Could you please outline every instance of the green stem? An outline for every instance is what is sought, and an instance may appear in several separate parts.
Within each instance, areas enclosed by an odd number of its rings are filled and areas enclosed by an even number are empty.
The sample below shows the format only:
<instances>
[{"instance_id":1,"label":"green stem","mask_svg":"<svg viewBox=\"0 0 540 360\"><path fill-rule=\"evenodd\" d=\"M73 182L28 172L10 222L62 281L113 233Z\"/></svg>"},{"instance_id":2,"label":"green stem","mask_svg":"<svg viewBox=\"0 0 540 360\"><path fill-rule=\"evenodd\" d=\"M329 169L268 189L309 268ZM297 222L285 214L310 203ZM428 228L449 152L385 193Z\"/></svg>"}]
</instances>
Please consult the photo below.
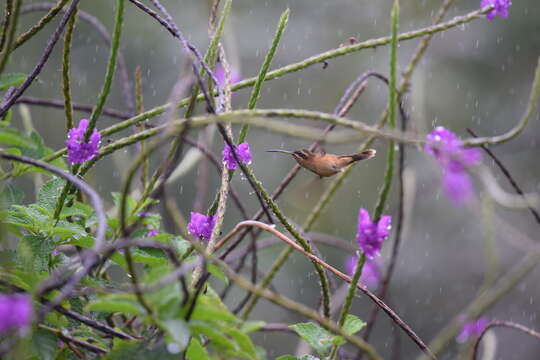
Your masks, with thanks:
<instances>
[{"instance_id":1,"label":"green stem","mask_svg":"<svg viewBox=\"0 0 540 360\"><path fill-rule=\"evenodd\" d=\"M389 111L389 127L394 130L396 126L397 100L397 92L396 88L397 80L397 55L398 37L399 15L399 0L394 0L394 1L391 13L391 37L390 56L389 93L388 107ZM377 222L382 215L388 198L392 183L394 171L395 145L393 141L388 142L387 162L383 185L381 189L373 215L373 221Z\"/></svg>"},{"instance_id":2,"label":"green stem","mask_svg":"<svg viewBox=\"0 0 540 360\"><path fill-rule=\"evenodd\" d=\"M292 226L275 202L262 185L260 181L257 180L251 169L246 165L242 163L237 164L242 168L246 176L250 178L255 186L257 191L268 205L272 211L287 230L306 251L310 253L314 253L309 243L294 226ZM324 270L320 265L315 262L313 262L321 284L322 297L323 301L323 310L325 317L330 317L330 292L328 279ZM249 314L248 308L242 313L242 319L246 320ZM293 248L289 248L291 252ZM252 310L254 304L251 307Z\"/></svg>"},{"instance_id":3,"label":"green stem","mask_svg":"<svg viewBox=\"0 0 540 360\"><path fill-rule=\"evenodd\" d=\"M34 26L24 33L19 36L15 41L13 47L11 51L15 50L22 45L36 34L56 16L62 9L69 0L58 0L57 4L48 11Z\"/></svg>"},{"instance_id":4,"label":"green stem","mask_svg":"<svg viewBox=\"0 0 540 360\"><path fill-rule=\"evenodd\" d=\"M464 311L454 317L451 322L438 333L430 343L428 347L436 354L440 353L455 337L461 329L463 325L463 314L468 319L476 319L497 302L502 297L521 283L524 277L532 271L540 262L540 247L536 247L535 250L531 251L516 265L498 279L493 286L475 297L469 304ZM423 360L428 358L422 355L418 359Z\"/></svg>"},{"instance_id":5,"label":"green stem","mask_svg":"<svg viewBox=\"0 0 540 360\"><path fill-rule=\"evenodd\" d=\"M290 11L287 8L280 17L277 29L270 48L264 60L258 75L254 84L248 104L248 109L255 109L259 98L262 85L265 80L271 63L281 39L289 18ZM249 128L249 124L244 124L241 129L239 134L238 143L241 143L245 141Z\"/></svg>"},{"instance_id":6,"label":"green stem","mask_svg":"<svg viewBox=\"0 0 540 360\"><path fill-rule=\"evenodd\" d=\"M6 0L4 11L4 17L2 23L2 27L0 37L0 54L4 53L3 52L5 43L6 43L9 27L13 13L12 8L13 10L13 0Z\"/></svg>"},{"instance_id":7,"label":"green stem","mask_svg":"<svg viewBox=\"0 0 540 360\"><path fill-rule=\"evenodd\" d=\"M516 126L504 134L498 136L473 138L463 141L464 145L472 146L491 145L499 144L510 140L516 137L523 131L530 120L536 112L538 101L540 97L540 56L538 59L529 100L527 107L523 116Z\"/></svg>"},{"instance_id":8,"label":"green stem","mask_svg":"<svg viewBox=\"0 0 540 360\"><path fill-rule=\"evenodd\" d=\"M72 14L68 22L65 36L64 41L64 46L62 68L62 80L64 100L64 107L66 119L66 133L69 129L74 128L73 111L71 95L70 80L70 63L71 47L74 30L77 17L77 7Z\"/></svg>"},{"instance_id":9,"label":"green stem","mask_svg":"<svg viewBox=\"0 0 540 360\"><path fill-rule=\"evenodd\" d=\"M347 295L343 304L338 322L339 327L343 327L347 316L350 310L351 305L356 292L358 282L361 276L362 272L366 260L366 256L363 252L358 258L355 270L352 279L351 283L349 285ZM334 345L329 359L334 359L337 354L338 346Z\"/></svg>"},{"instance_id":10,"label":"green stem","mask_svg":"<svg viewBox=\"0 0 540 360\"><path fill-rule=\"evenodd\" d=\"M0 73L3 73L5 67L8 61L10 54L12 50L14 40L19 18L21 5L23 0L14 0L13 10L13 15L9 17L10 21L9 22L9 28L5 44L5 46L0 54L1 55L0 62Z\"/></svg>"},{"instance_id":11,"label":"green stem","mask_svg":"<svg viewBox=\"0 0 540 360\"><path fill-rule=\"evenodd\" d=\"M108 95L112 84L112 80L116 66L116 62L120 40L124 9L124 0L117 0L117 6L115 20L115 24L111 42L111 50L107 66L104 84L98 98L97 103L91 115L91 118L84 137L84 141L88 141L96 125L97 120L100 115L105 102ZM54 219L58 219L64 205L66 198L73 188L68 182L64 187L55 207ZM72 169L72 173L77 173L80 168L80 164L76 164Z\"/></svg>"},{"instance_id":12,"label":"green stem","mask_svg":"<svg viewBox=\"0 0 540 360\"><path fill-rule=\"evenodd\" d=\"M111 88L116 66L123 22L124 8L124 0L116 0L116 6L115 23L111 41L111 48L106 70L105 79L100 93L98 96L97 102L90 117L90 121L85 134L85 141L88 141L96 125L97 121L100 116Z\"/></svg>"},{"instance_id":13,"label":"green stem","mask_svg":"<svg viewBox=\"0 0 540 360\"><path fill-rule=\"evenodd\" d=\"M352 344L366 353L370 359L382 359L373 347L358 337L347 334L340 326L328 318L320 316L317 312L301 304L268 290L261 286L256 286L252 284L239 275L224 262L219 260L209 253L199 244L193 243L194 248L209 261L213 263L223 271L227 277L240 287L250 292L255 296L259 297L263 297L279 306L298 313L303 316L316 321L323 327L332 332L343 337Z\"/></svg>"}]
</instances>

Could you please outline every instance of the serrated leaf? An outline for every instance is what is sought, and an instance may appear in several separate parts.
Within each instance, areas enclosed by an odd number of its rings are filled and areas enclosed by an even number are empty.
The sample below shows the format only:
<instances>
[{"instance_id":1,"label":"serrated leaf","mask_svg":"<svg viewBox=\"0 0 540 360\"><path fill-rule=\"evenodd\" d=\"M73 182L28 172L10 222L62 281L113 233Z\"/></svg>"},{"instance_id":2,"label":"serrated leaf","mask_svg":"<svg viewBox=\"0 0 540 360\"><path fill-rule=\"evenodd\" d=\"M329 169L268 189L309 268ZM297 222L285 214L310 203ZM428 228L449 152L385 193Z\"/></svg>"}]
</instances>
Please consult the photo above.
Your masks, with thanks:
<instances>
[{"instance_id":1,"label":"serrated leaf","mask_svg":"<svg viewBox=\"0 0 540 360\"><path fill-rule=\"evenodd\" d=\"M56 203L66 183L66 181L60 178L55 178L42 186L38 193L37 199L37 203L43 207L51 211L55 210Z\"/></svg>"},{"instance_id":2,"label":"serrated leaf","mask_svg":"<svg viewBox=\"0 0 540 360\"><path fill-rule=\"evenodd\" d=\"M37 329L39 330L34 331L31 339L32 349L37 358L41 360L51 360L55 359L55 356L58 349L58 337L54 333L41 329Z\"/></svg>"},{"instance_id":3,"label":"serrated leaf","mask_svg":"<svg viewBox=\"0 0 540 360\"><path fill-rule=\"evenodd\" d=\"M196 338L192 337L186 353L186 359L189 360L210 360L210 356L206 350L200 343Z\"/></svg>"},{"instance_id":4,"label":"serrated leaf","mask_svg":"<svg viewBox=\"0 0 540 360\"><path fill-rule=\"evenodd\" d=\"M84 237L88 235L83 227L78 224L69 222L64 220L60 220L54 227L50 229L50 235L57 235L64 239L74 236Z\"/></svg>"},{"instance_id":5,"label":"serrated leaf","mask_svg":"<svg viewBox=\"0 0 540 360\"><path fill-rule=\"evenodd\" d=\"M354 315L348 314L346 317L343 327L343 330L349 335L353 335L359 331L366 326L366 323Z\"/></svg>"},{"instance_id":6,"label":"serrated leaf","mask_svg":"<svg viewBox=\"0 0 540 360\"><path fill-rule=\"evenodd\" d=\"M4 74L0 74L0 91L4 91L13 86L17 86L23 83L27 77L27 75L23 73L8 73Z\"/></svg>"},{"instance_id":7,"label":"serrated leaf","mask_svg":"<svg viewBox=\"0 0 540 360\"><path fill-rule=\"evenodd\" d=\"M2 190L1 197L1 207L7 207L14 204L21 204L23 201L25 196L25 192L20 189L16 188L10 184L5 184Z\"/></svg>"},{"instance_id":8,"label":"serrated leaf","mask_svg":"<svg viewBox=\"0 0 540 360\"><path fill-rule=\"evenodd\" d=\"M49 237L42 236L36 235L29 235L24 237L21 242L27 245L31 249L32 263L32 269L35 271L44 271L48 270L49 257L53 250L56 246Z\"/></svg>"},{"instance_id":9,"label":"serrated leaf","mask_svg":"<svg viewBox=\"0 0 540 360\"><path fill-rule=\"evenodd\" d=\"M289 328L293 329L296 333L306 341L312 348L316 350L319 355L323 357L327 355L328 352L334 343L335 336L329 332L318 325L313 323L297 323L299 324L290 325Z\"/></svg>"}]
</instances>

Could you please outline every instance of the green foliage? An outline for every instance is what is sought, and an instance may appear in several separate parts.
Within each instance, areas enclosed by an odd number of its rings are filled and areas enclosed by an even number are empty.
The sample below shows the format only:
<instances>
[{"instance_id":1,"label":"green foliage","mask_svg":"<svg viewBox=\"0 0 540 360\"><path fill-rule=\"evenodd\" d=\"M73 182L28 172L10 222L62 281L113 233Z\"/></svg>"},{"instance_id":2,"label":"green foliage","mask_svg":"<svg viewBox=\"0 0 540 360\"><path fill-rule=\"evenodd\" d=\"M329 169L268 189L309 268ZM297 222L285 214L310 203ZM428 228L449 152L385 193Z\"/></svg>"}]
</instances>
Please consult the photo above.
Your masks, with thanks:
<instances>
[{"instance_id":1,"label":"green foliage","mask_svg":"<svg viewBox=\"0 0 540 360\"><path fill-rule=\"evenodd\" d=\"M291 355L284 355L277 358L275 359L277 360L319 360L319 358L311 355L305 355L299 358Z\"/></svg>"},{"instance_id":2,"label":"green foliage","mask_svg":"<svg viewBox=\"0 0 540 360\"><path fill-rule=\"evenodd\" d=\"M23 83L28 75L21 73L6 73L4 74L0 74L0 91L4 91L13 86L17 86Z\"/></svg>"},{"instance_id":3,"label":"green foliage","mask_svg":"<svg viewBox=\"0 0 540 360\"><path fill-rule=\"evenodd\" d=\"M319 355L323 357L327 355L333 344L340 345L344 343L343 337L338 336L334 335L318 325L314 323L308 322L310 323L299 323L288 327L292 329L314 349Z\"/></svg>"},{"instance_id":4,"label":"green foliage","mask_svg":"<svg viewBox=\"0 0 540 360\"><path fill-rule=\"evenodd\" d=\"M102 358L105 360L124 360L128 359L133 360L177 360L179 357L177 353L172 353L167 349L166 345L162 343L155 345L145 341L140 342L123 340L115 338L113 342L113 350L106 356Z\"/></svg>"},{"instance_id":5,"label":"green foliage","mask_svg":"<svg viewBox=\"0 0 540 360\"><path fill-rule=\"evenodd\" d=\"M90 311L99 311L103 312L112 313L116 312L125 313L135 315L141 315L145 314L145 310L138 302L135 296L131 294L114 294L112 295L108 295L98 299L90 302L85 306L85 310Z\"/></svg>"},{"instance_id":6,"label":"green foliage","mask_svg":"<svg viewBox=\"0 0 540 360\"><path fill-rule=\"evenodd\" d=\"M57 335L49 331L41 329L37 329L32 335L31 342L33 352L38 360L52 360L56 359L56 354L58 351L58 339Z\"/></svg>"},{"instance_id":7,"label":"green foliage","mask_svg":"<svg viewBox=\"0 0 540 360\"><path fill-rule=\"evenodd\" d=\"M198 339L194 338L192 338L188 347L186 354L186 359L189 360L210 360L210 356L206 350L201 344Z\"/></svg>"},{"instance_id":8,"label":"green foliage","mask_svg":"<svg viewBox=\"0 0 540 360\"><path fill-rule=\"evenodd\" d=\"M349 335L353 335L364 328L366 325L366 323L355 316L350 314L349 313L346 317L343 327L343 330Z\"/></svg>"}]
</instances>

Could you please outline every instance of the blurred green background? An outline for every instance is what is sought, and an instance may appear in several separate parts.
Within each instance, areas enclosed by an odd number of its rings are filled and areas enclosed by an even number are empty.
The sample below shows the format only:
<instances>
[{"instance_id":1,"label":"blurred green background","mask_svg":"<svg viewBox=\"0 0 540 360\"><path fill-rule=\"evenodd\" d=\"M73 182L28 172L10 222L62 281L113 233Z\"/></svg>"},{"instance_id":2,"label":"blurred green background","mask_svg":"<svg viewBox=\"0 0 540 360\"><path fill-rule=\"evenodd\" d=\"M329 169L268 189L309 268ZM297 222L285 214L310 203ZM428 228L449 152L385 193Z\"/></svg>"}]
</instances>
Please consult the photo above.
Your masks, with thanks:
<instances>
[{"instance_id":1,"label":"blurred green background","mask_svg":"<svg viewBox=\"0 0 540 360\"><path fill-rule=\"evenodd\" d=\"M420 134L428 133L434 126L442 125L463 136L468 126L481 135L494 135L507 131L520 119L527 103L534 70L540 51L540 6L537 0L514 0L508 20L497 18L492 22L482 19L436 35L414 75L406 100L412 128ZM486 268L485 238L487 233L480 196L483 192L481 184L476 182L477 198L465 207L455 207L440 192L440 171L434 160L415 147L407 147L407 159L410 202L408 230L405 235L391 287L389 303L424 340L428 341L473 298L484 280ZM336 47L353 37L360 41L388 35L391 1L343 0L326 1L300 0L234 0L224 45L230 62L247 78L256 75L272 39L279 16L288 7L291 11L288 26L270 69L274 69ZM330 60L326 70L319 64L264 84L258 107L263 108L292 108L332 112L347 85L362 73L370 70L388 74L388 47L378 47ZM145 109L165 103L185 61L185 55L177 41L153 20L131 4L127 3L121 46L132 79L136 65L142 68ZM356 167L340 189L316 226L316 231L354 242L358 208L373 209L385 167L385 142L377 141L373 146L378 152L377 157ZM74 102L93 105L102 84L109 49L90 25L78 21L72 48L72 84ZM499 276L507 271L538 243L538 225L526 210L508 210L494 204L491 225L495 234ZM539 142L540 126L537 113L522 135L506 144L493 148L526 192L540 190ZM264 152L270 148L295 149L308 146L308 142L251 128L248 138L254 155L253 170L268 190L273 190L294 163L289 157ZM487 312L488 319L511 320L538 329L539 273L538 268ZM280 292L312 307L317 306L319 299L318 281L311 264L301 256L295 254L272 283ZM308 171L302 171L278 202L292 221L301 224L331 180L320 180ZM180 28L203 53L208 45L208 1L164 1ZM134 152L134 148L119 153L99 163L87 178L112 206L110 191L117 191ZM497 330L497 359L537 359L540 346L535 340L511 330ZM65 140L65 122L62 110L31 107L34 125L53 149L62 147ZM26 94L51 99L61 99L61 47L59 43L39 77ZM347 117L373 124L385 107L387 88L372 79L368 88ZM428 26L442 1L401 1L400 33ZM55 26L50 25L14 53L6 71L30 72ZM167 195L174 198L186 216L192 210L201 163L169 186ZM255 336L256 343L268 349L270 358L295 351L299 339L289 334L264 333ZM371 342L387 358L392 352L395 330L386 315L381 313ZM81 9L97 17L111 31L115 2L106 0L81 1ZM267 321L292 323L303 319L261 300L252 315ZM251 213L258 208L256 198L245 180L237 175L233 181ZM403 71L419 40L415 39L399 44L399 71ZM328 262L341 269L347 254L321 245L320 250ZM480 2L457 0L446 19L475 10ZM125 111L119 81L115 81L107 106ZM366 320L373 305L360 295L354 304L353 313ZM410 359L418 354L417 347L401 333L401 359ZM208 208L220 181L211 167L208 189L203 206ZM262 250L260 267L267 270L281 248L275 247ZM230 201L223 231L229 231L241 217ZM19 30L30 28L43 13L35 12L23 16ZM358 144L326 145L326 151L338 153L352 152ZM234 98L234 108L245 108L250 91L244 88ZM394 190L385 213L396 216L397 195ZM442 359L455 358L459 348L454 341ZM102 116L97 128L109 126L119 120ZM387 264L392 243L390 239L383 249L382 262ZM218 157L223 147L217 135L212 146ZM28 191L27 200L31 201L33 190L28 179L23 181ZM495 168L500 185L510 191L506 181ZM232 304L243 294L239 291L228 298Z\"/></svg>"}]
</instances>

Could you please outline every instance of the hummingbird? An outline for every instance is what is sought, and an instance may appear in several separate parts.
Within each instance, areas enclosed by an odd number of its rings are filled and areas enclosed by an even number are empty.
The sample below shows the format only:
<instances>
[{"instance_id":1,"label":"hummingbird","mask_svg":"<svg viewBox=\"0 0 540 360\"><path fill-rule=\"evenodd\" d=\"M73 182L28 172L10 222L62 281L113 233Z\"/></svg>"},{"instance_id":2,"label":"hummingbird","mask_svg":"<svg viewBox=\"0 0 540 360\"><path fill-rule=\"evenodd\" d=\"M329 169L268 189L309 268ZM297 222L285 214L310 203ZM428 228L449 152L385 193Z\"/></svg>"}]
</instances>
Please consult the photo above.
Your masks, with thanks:
<instances>
[{"instance_id":1,"label":"hummingbird","mask_svg":"<svg viewBox=\"0 0 540 360\"><path fill-rule=\"evenodd\" d=\"M291 155L297 162L301 166L322 177L329 177L341 172L348 166L357 161L364 160L374 157L377 150L369 149L356 154L342 155L328 154L324 151L315 153L307 149L303 149L292 151L277 149L271 149L266 152L272 152L285 153Z\"/></svg>"}]
</instances>

